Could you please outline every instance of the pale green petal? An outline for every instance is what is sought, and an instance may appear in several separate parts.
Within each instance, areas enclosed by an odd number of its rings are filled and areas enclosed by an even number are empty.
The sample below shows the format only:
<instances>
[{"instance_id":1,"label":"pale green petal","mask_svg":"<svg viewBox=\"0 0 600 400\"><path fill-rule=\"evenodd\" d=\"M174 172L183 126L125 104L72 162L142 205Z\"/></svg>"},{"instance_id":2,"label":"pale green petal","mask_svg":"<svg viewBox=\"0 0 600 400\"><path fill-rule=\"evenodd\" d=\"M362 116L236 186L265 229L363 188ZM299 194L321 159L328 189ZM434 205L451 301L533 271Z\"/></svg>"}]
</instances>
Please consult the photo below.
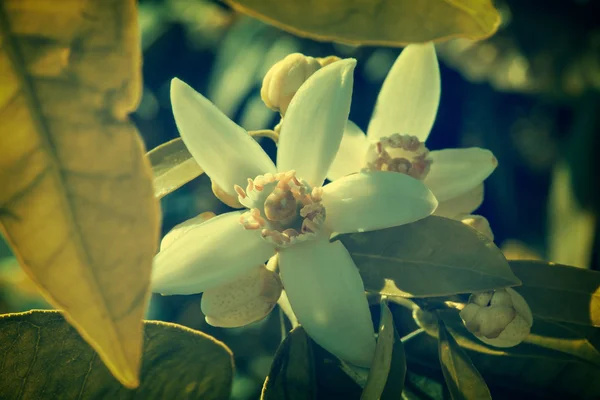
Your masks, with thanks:
<instances>
[{"instance_id":1,"label":"pale green petal","mask_svg":"<svg viewBox=\"0 0 600 400\"><path fill-rule=\"evenodd\" d=\"M242 128L232 121L207 99L176 77L171 83L171 99L175 120L182 139L189 151L200 166L206 173L222 190L231 195L237 196L233 185L246 186L248 178L254 178L267 172L274 173L276 169L273 163L257 142Z\"/></svg>"},{"instance_id":2,"label":"pale green petal","mask_svg":"<svg viewBox=\"0 0 600 400\"><path fill-rule=\"evenodd\" d=\"M346 59L332 63L313 74L299 89L290 104L283 120L278 147L277 166L280 172L295 170L297 177L306 181L312 186L321 186L334 159L340 145L350 108L353 82L353 71L357 61L353 59Z\"/></svg>"},{"instance_id":3,"label":"pale green petal","mask_svg":"<svg viewBox=\"0 0 600 400\"><path fill-rule=\"evenodd\" d=\"M362 366L369 366L375 350L374 331L362 280L354 263L344 246L339 242L330 243L323 240L300 244L284 249L279 253L279 263L283 284L292 308L300 323L315 342L341 359Z\"/></svg>"},{"instance_id":4,"label":"pale green petal","mask_svg":"<svg viewBox=\"0 0 600 400\"><path fill-rule=\"evenodd\" d=\"M482 204L484 197L484 185L480 184L472 190L460 196L456 197L440 202L437 209L435 210L434 215L455 219L465 215L471 214L475 210Z\"/></svg>"},{"instance_id":5,"label":"pale green petal","mask_svg":"<svg viewBox=\"0 0 600 400\"><path fill-rule=\"evenodd\" d=\"M441 91L439 66L433 43L427 44L411 44L403 50L385 79L377 100L376 106L367 131L370 140L377 140L384 136L389 136L395 133L406 134L418 137L423 142L427 139L436 117Z\"/></svg>"},{"instance_id":6,"label":"pale green petal","mask_svg":"<svg viewBox=\"0 0 600 400\"><path fill-rule=\"evenodd\" d=\"M437 206L437 202L430 190L420 181L404 174L392 172L363 172L347 176L337 180L325 186L323 196L323 203L326 209L326 224L332 231L340 233L368 231L387 228L413 222L431 215Z\"/></svg>"},{"instance_id":7,"label":"pale green petal","mask_svg":"<svg viewBox=\"0 0 600 400\"><path fill-rule=\"evenodd\" d=\"M267 261L274 253L274 247L262 239L260 232L244 229L239 222L241 212L231 212L218 216L187 230L179 237L155 256L153 264L152 279L152 291L164 294L188 294L199 293L205 290L230 281L240 274Z\"/></svg>"},{"instance_id":8,"label":"pale green petal","mask_svg":"<svg viewBox=\"0 0 600 400\"><path fill-rule=\"evenodd\" d=\"M338 179L342 177L359 171L364 165L365 154L369 146L366 136L358 126L352 122L348 120L338 152L329 170L327 178L331 180Z\"/></svg>"},{"instance_id":9,"label":"pale green petal","mask_svg":"<svg viewBox=\"0 0 600 400\"><path fill-rule=\"evenodd\" d=\"M494 171L497 166L497 161L493 154L488 150L477 148L468 148L464 149L448 149L437 151L431 151L430 156L433 161L429 173L424 181L429 188L440 202L446 201L463 195L473 190L479 185Z\"/></svg>"}]
</instances>

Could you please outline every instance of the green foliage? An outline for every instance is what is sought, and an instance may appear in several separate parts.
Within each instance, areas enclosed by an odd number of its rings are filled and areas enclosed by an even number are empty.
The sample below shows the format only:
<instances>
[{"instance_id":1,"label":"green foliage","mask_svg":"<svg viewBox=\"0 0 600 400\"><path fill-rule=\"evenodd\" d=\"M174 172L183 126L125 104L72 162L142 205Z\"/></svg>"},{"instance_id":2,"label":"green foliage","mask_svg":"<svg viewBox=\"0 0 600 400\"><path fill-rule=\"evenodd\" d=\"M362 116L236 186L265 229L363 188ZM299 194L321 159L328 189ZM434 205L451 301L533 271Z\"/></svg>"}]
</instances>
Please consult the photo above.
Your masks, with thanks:
<instances>
[{"instance_id":1,"label":"green foliage","mask_svg":"<svg viewBox=\"0 0 600 400\"><path fill-rule=\"evenodd\" d=\"M335 0L323 0L318 2L303 0L292 1L260 0L227 0L235 9L302 36L306 36L317 40L334 41L356 45L362 44L396 46L414 42L422 42L459 37L481 39L490 36L497 30L500 23L500 15L489 0L480 0L465 2L450 0L423 0L416 2L409 0L383 0L376 2L369 0L357 0L350 2Z\"/></svg>"},{"instance_id":2,"label":"green foliage","mask_svg":"<svg viewBox=\"0 0 600 400\"><path fill-rule=\"evenodd\" d=\"M488 387L467 354L457 343L453 337L446 329L443 321L439 319L439 356L443 374L453 400L482 399L492 399Z\"/></svg>"},{"instance_id":3,"label":"green foliage","mask_svg":"<svg viewBox=\"0 0 600 400\"><path fill-rule=\"evenodd\" d=\"M176 138L153 149L146 154L152 166L154 193L156 198L161 198L182 186L186 183L201 175L203 171L194 159L180 137Z\"/></svg>"},{"instance_id":4,"label":"green foliage","mask_svg":"<svg viewBox=\"0 0 600 400\"><path fill-rule=\"evenodd\" d=\"M365 233L345 234L337 237L347 248L360 271L366 290L374 291L387 296L418 297L430 297L490 290L497 288L519 285L520 281L512 272L508 263L498 248L488 239L473 229L457 221L440 217L432 216L417 222L393 228Z\"/></svg>"},{"instance_id":5,"label":"green foliage","mask_svg":"<svg viewBox=\"0 0 600 400\"><path fill-rule=\"evenodd\" d=\"M57 311L34 311L25 313L4 315L0 317L0 372L3 381L0 387L0 398L114 398L123 399L146 398L199 399L223 399L229 396L233 373L232 354L226 346L207 335L178 325L154 321L144 322L144 346L139 388L132 390L124 388L110 373L96 354Z\"/></svg>"},{"instance_id":6,"label":"green foliage","mask_svg":"<svg viewBox=\"0 0 600 400\"><path fill-rule=\"evenodd\" d=\"M127 387L137 387L142 345L142 319L147 305L153 257L156 251L160 232L159 205L152 195L151 173L141 138L128 116L136 107L141 95L141 58L137 25L137 1L130 0L83 1L54 2L50 5L29 0L0 2L0 88L0 226L21 266L31 277L50 304L65 311L66 318L94 348L116 377Z\"/></svg>"},{"instance_id":7,"label":"green foliage","mask_svg":"<svg viewBox=\"0 0 600 400\"><path fill-rule=\"evenodd\" d=\"M534 316L559 321L577 324L600 327L600 272L536 261L510 261L511 268L523 283L518 289L519 293L525 298L531 309Z\"/></svg>"},{"instance_id":8,"label":"green foliage","mask_svg":"<svg viewBox=\"0 0 600 400\"><path fill-rule=\"evenodd\" d=\"M277 351L268 376L265 381L262 394L261 399L265 400L278 399L303 399L314 398L316 395L316 386L314 372L313 354L309 338L302 327L297 327L291 331L283 341Z\"/></svg>"},{"instance_id":9,"label":"green foliage","mask_svg":"<svg viewBox=\"0 0 600 400\"><path fill-rule=\"evenodd\" d=\"M361 398L362 400L379 399L389 399L400 398L403 390L406 371L406 362L403 344L394 326L393 316L386 303L382 301L381 306L380 320L376 350L369 373Z\"/></svg>"}]
</instances>

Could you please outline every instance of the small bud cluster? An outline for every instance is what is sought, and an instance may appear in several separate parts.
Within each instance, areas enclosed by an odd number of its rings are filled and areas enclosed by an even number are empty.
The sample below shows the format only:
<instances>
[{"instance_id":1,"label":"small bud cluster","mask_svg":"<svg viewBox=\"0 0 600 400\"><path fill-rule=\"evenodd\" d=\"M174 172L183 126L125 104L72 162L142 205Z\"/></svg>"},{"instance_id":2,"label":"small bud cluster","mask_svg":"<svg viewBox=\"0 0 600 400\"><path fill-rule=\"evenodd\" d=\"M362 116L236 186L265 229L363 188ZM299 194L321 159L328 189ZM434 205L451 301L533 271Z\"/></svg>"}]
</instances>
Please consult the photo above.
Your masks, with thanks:
<instances>
[{"instance_id":1,"label":"small bud cluster","mask_svg":"<svg viewBox=\"0 0 600 400\"><path fill-rule=\"evenodd\" d=\"M485 343L498 347L512 347L520 343L529 335L533 320L531 311L524 298L511 288L506 288L491 292L475 293L470 296L469 303L460 311L460 316L468 330Z\"/></svg>"}]
</instances>

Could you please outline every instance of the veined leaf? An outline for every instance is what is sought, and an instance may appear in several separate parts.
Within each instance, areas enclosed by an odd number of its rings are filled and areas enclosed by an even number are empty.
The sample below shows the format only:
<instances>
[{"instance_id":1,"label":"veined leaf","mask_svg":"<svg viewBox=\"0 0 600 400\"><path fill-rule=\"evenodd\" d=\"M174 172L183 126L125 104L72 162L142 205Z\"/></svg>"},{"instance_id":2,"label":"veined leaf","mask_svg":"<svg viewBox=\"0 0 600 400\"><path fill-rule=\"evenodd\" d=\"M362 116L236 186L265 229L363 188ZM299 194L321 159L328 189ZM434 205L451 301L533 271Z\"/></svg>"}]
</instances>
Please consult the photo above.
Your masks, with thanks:
<instances>
[{"instance_id":1,"label":"veined leaf","mask_svg":"<svg viewBox=\"0 0 600 400\"><path fill-rule=\"evenodd\" d=\"M600 327L600 272L543 262L525 260L509 261L513 271L523 281L523 286L519 287L519 292L527 301L534 315L547 319L591 326Z\"/></svg>"},{"instance_id":2,"label":"veined leaf","mask_svg":"<svg viewBox=\"0 0 600 400\"><path fill-rule=\"evenodd\" d=\"M406 362L403 345L395 329L392 314L386 303L382 301L378 338L375 353L364 389L361 398L362 400L395 399L401 398L406 372Z\"/></svg>"},{"instance_id":3,"label":"veined leaf","mask_svg":"<svg viewBox=\"0 0 600 400\"><path fill-rule=\"evenodd\" d=\"M135 390L125 389L114 379L95 353L65 321L61 313L53 311L34 311L25 313L0 315L0 374L2 381L0 388L0 398L89 398L139 399L143 398L188 399L223 399L229 397L233 373L233 358L228 348L220 342L205 334L174 324L152 321L144 323L144 334L145 338L139 388Z\"/></svg>"},{"instance_id":4,"label":"veined leaf","mask_svg":"<svg viewBox=\"0 0 600 400\"><path fill-rule=\"evenodd\" d=\"M351 2L339 0L322 0L318 1L306 0L287 1L265 0L224 0L235 9L295 34L317 40L338 42L356 45L370 45L397 46L415 42L424 42L459 37L474 39L483 39L495 33L500 23L500 16L490 0L472 0L467 2L455 0L383 0L375 2L370 0L355 0Z\"/></svg>"},{"instance_id":5,"label":"veined leaf","mask_svg":"<svg viewBox=\"0 0 600 400\"><path fill-rule=\"evenodd\" d=\"M141 59L136 17L136 0L38 2L31 0L6 0L0 3L0 225L21 265L33 279L51 304L66 311L66 317L92 346L119 380L128 387L137 387L142 344L142 319L146 304L152 261L159 239L159 208L152 194L151 170L144 156L144 147L128 116L139 100Z\"/></svg>"},{"instance_id":6,"label":"veined leaf","mask_svg":"<svg viewBox=\"0 0 600 400\"><path fill-rule=\"evenodd\" d=\"M193 158L186 146L180 138L176 138L157 147L151 150L147 155L151 163L154 177L154 196L159 199L170 193L199 176L204 172Z\"/></svg>"},{"instance_id":7,"label":"veined leaf","mask_svg":"<svg viewBox=\"0 0 600 400\"><path fill-rule=\"evenodd\" d=\"M355 371L348 367L348 364L343 364L340 360L311 340L310 340L312 347L314 359L316 383L317 387L317 400L341 399L348 400L359 400L361 396L362 390L356 380ZM353 373L354 378L350 377Z\"/></svg>"},{"instance_id":8,"label":"veined leaf","mask_svg":"<svg viewBox=\"0 0 600 400\"><path fill-rule=\"evenodd\" d=\"M519 285L520 281L512 272L501 252L490 240L473 229L457 221L435 216L413 223L388 229L363 233L344 234L336 237L346 246L359 270L367 290L390 296L415 297L430 297L490 290L496 288Z\"/></svg>"},{"instance_id":9,"label":"veined leaf","mask_svg":"<svg viewBox=\"0 0 600 400\"><path fill-rule=\"evenodd\" d=\"M503 398L530 398L529 394L535 394L539 398L576 398L595 399L600 398L600 369L574 356L547 348L543 348L526 342L512 348L494 349L497 353L490 353L465 346L465 337L473 341L478 340L467 332L455 311L445 311L437 310L438 315L445 321L446 326L461 347L465 349L476 367L485 378L494 398L496 393ZM437 334L429 335L421 334L404 343L409 367L417 367L440 368L439 363ZM551 321L543 321L538 318L534 320L532 332L552 336L576 337L586 330L592 330L597 328L569 325L578 328L585 328L579 333L567 332L556 323ZM390 304L400 335L405 335L416 328L410 310ZM452 318L446 318L450 314Z\"/></svg>"},{"instance_id":10,"label":"veined leaf","mask_svg":"<svg viewBox=\"0 0 600 400\"><path fill-rule=\"evenodd\" d=\"M559 323L538 318L534 319L534 323L531 334L518 346L507 348L497 348L486 344L480 341L465 328L457 312L449 310L447 311L439 311L438 314L454 337L457 343L463 348L485 354L496 356L507 356L523 358L539 358L570 361L576 361L594 365L600 368L600 332L597 328L585 327L563 323ZM436 337L438 332L427 332Z\"/></svg>"},{"instance_id":11,"label":"veined leaf","mask_svg":"<svg viewBox=\"0 0 600 400\"><path fill-rule=\"evenodd\" d=\"M310 399L315 398L316 394L315 378L312 349L310 341L302 327L296 327L286 337L278 349L272 364L270 372L265 381L261 398L266 400L273 399Z\"/></svg>"},{"instance_id":12,"label":"veined leaf","mask_svg":"<svg viewBox=\"0 0 600 400\"><path fill-rule=\"evenodd\" d=\"M466 353L456 342L450 333L448 333L442 320L439 320L439 356L443 374L453 400L463 399L467 400L474 399L492 399L489 390L485 382L475 367Z\"/></svg>"}]
</instances>

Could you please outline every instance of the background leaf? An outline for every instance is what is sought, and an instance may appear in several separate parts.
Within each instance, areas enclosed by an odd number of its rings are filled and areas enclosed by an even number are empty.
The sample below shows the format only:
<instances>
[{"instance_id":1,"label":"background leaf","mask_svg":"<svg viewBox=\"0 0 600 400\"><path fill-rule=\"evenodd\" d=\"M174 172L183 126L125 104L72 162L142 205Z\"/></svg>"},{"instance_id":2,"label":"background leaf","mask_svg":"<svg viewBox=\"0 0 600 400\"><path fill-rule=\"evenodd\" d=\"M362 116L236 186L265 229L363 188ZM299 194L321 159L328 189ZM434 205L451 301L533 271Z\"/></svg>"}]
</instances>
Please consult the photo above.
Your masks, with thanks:
<instances>
[{"instance_id":1,"label":"background leaf","mask_svg":"<svg viewBox=\"0 0 600 400\"><path fill-rule=\"evenodd\" d=\"M508 348L497 348L486 344L480 341L466 329L457 312L453 310L437 311L437 315L445 322L447 328L453 335L460 346L464 348L486 354L498 356L508 356L524 358L540 358L591 363L600 368L600 332L597 328L586 327L570 324L557 322L540 318L535 318L531 333L523 342L517 346Z\"/></svg>"},{"instance_id":2,"label":"background leaf","mask_svg":"<svg viewBox=\"0 0 600 400\"><path fill-rule=\"evenodd\" d=\"M511 348L492 348L496 353L482 351L467 347L463 347L470 357L473 363L486 381L494 399L526 398L531 399L557 399L574 398L595 399L600 398L600 368L578 357L526 342ZM439 363L437 338L423 333L404 343L408 363L409 371L432 377L439 381L444 380ZM467 338L472 341L478 340L468 333L468 337L459 333L464 327L455 311L437 311L456 340L462 346ZM412 319L411 311L391 303L390 306L400 335L406 335L418 327ZM553 321L543 321L536 317L531 332L552 336L560 335L574 339L578 334L566 331ZM570 325L578 328L597 330L597 328ZM481 342L481 348L489 347ZM454 318L448 319L449 314Z\"/></svg>"},{"instance_id":3,"label":"background leaf","mask_svg":"<svg viewBox=\"0 0 600 400\"><path fill-rule=\"evenodd\" d=\"M66 311L66 317L98 352L111 371L128 387L137 386L142 343L142 318L146 304L152 260L157 247L159 232L158 204L153 197L149 166L144 156L144 149L136 130L126 116L137 106L140 89L140 54L135 0L79 1L44 3L31 0L8 0L0 3L0 88L0 224L21 265L38 285L51 304Z\"/></svg>"},{"instance_id":4,"label":"background leaf","mask_svg":"<svg viewBox=\"0 0 600 400\"><path fill-rule=\"evenodd\" d=\"M493 243L473 229L457 221L434 216L413 223L388 229L363 233L346 234L336 237L346 246L358 268L368 291L374 291L388 296L421 297L440 296L459 293L468 293L516 285L521 282L515 277L501 252Z\"/></svg>"},{"instance_id":5,"label":"background leaf","mask_svg":"<svg viewBox=\"0 0 600 400\"><path fill-rule=\"evenodd\" d=\"M33 311L25 313L2 315L0 320L0 374L2 381L0 388L0 398L98 398L138 399L142 398L201 399L223 399L229 397L233 373L233 362L232 355L228 348L208 335L174 324L152 321L144 323L144 335L143 362L141 367L140 386L134 390L125 389L114 379L95 353L65 321L61 313L53 311Z\"/></svg>"},{"instance_id":6,"label":"background leaf","mask_svg":"<svg viewBox=\"0 0 600 400\"><path fill-rule=\"evenodd\" d=\"M176 138L151 150L147 155L151 164L154 177L154 196L159 199L170 193L199 176L204 172L193 158L181 138Z\"/></svg>"},{"instance_id":7,"label":"background leaf","mask_svg":"<svg viewBox=\"0 0 600 400\"><path fill-rule=\"evenodd\" d=\"M265 381L261 398L265 400L278 399L312 399L316 397L316 390L312 350L310 340L306 334L302 327L297 327L288 334L278 349L272 364L270 372Z\"/></svg>"},{"instance_id":8,"label":"background leaf","mask_svg":"<svg viewBox=\"0 0 600 400\"><path fill-rule=\"evenodd\" d=\"M235 9L298 35L318 40L334 41L357 45L362 44L392 46L404 45L413 42L424 42L455 37L465 37L473 39L481 39L492 35L497 29L500 23L500 16L489 0L477 0L468 2L452 0L423 0L416 2L409 0L383 0L376 2L368 0L357 0L350 2L339 0L323 0L317 1L307 0L287 1L283 2L274 0L225 0Z\"/></svg>"},{"instance_id":9,"label":"background leaf","mask_svg":"<svg viewBox=\"0 0 600 400\"><path fill-rule=\"evenodd\" d=\"M386 303L382 301L380 317L379 331L375 353L364 389L361 398L362 400L379 399L396 399L401 398L406 372L406 362L403 345L395 329L392 315Z\"/></svg>"},{"instance_id":10,"label":"background leaf","mask_svg":"<svg viewBox=\"0 0 600 400\"><path fill-rule=\"evenodd\" d=\"M456 342L450 333L448 333L443 321L439 319L439 355L443 373L451 395L454 400L463 399L491 399L488 387L466 353Z\"/></svg>"},{"instance_id":11,"label":"background leaf","mask_svg":"<svg viewBox=\"0 0 600 400\"><path fill-rule=\"evenodd\" d=\"M543 262L525 260L509 261L513 271L524 284L517 290L527 301L534 315L553 320L585 325L600 327L600 272Z\"/></svg>"}]
</instances>

